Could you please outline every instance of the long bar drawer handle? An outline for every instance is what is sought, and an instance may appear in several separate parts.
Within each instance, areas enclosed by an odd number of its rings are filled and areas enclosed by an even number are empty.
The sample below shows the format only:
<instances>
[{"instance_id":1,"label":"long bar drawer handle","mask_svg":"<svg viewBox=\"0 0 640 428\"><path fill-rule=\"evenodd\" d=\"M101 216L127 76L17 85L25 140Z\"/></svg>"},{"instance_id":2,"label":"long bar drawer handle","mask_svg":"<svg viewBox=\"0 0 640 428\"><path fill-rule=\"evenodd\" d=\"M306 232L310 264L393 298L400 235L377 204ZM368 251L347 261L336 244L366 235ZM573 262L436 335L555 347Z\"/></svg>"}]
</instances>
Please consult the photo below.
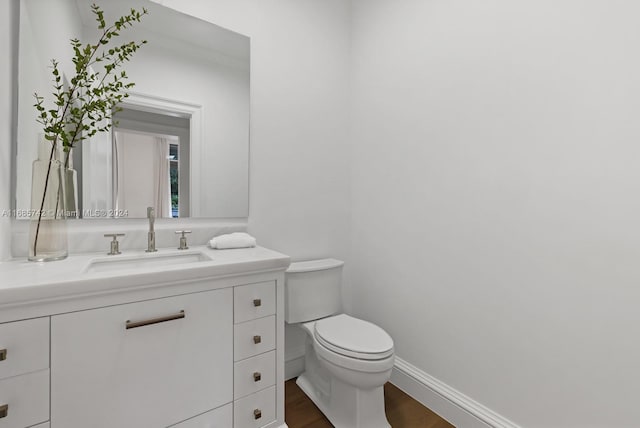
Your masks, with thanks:
<instances>
[{"instance_id":1,"label":"long bar drawer handle","mask_svg":"<svg viewBox=\"0 0 640 428\"><path fill-rule=\"evenodd\" d=\"M253 335L253 340L254 344L258 344L261 343L261 336L259 335L255 335L254 337Z\"/></svg>"},{"instance_id":2,"label":"long bar drawer handle","mask_svg":"<svg viewBox=\"0 0 640 428\"><path fill-rule=\"evenodd\" d=\"M261 418L262 417L262 413L260 409L255 409L253 413L254 417L256 420Z\"/></svg>"},{"instance_id":3,"label":"long bar drawer handle","mask_svg":"<svg viewBox=\"0 0 640 428\"><path fill-rule=\"evenodd\" d=\"M7 356L7 349L0 349L0 361L2 361L6 360Z\"/></svg>"},{"instance_id":4,"label":"long bar drawer handle","mask_svg":"<svg viewBox=\"0 0 640 428\"><path fill-rule=\"evenodd\" d=\"M261 299L257 298L259 299L254 299L253 302L254 307L260 307L262 304Z\"/></svg>"},{"instance_id":5,"label":"long bar drawer handle","mask_svg":"<svg viewBox=\"0 0 640 428\"><path fill-rule=\"evenodd\" d=\"M261 373L259 372L254 372L253 375L254 382L257 382L261 380Z\"/></svg>"},{"instance_id":6,"label":"long bar drawer handle","mask_svg":"<svg viewBox=\"0 0 640 428\"><path fill-rule=\"evenodd\" d=\"M176 320L185 318L185 311L181 310L179 313L167 316L149 319L147 320L133 322L128 320L126 322L126 329L131 329L145 326L154 324Z\"/></svg>"},{"instance_id":7,"label":"long bar drawer handle","mask_svg":"<svg viewBox=\"0 0 640 428\"><path fill-rule=\"evenodd\" d=\"M8 416L8 408L9 408L8 404L4 404L6 405L0 405L0 418L4 418Z\"/></svg>"}]
</instances>

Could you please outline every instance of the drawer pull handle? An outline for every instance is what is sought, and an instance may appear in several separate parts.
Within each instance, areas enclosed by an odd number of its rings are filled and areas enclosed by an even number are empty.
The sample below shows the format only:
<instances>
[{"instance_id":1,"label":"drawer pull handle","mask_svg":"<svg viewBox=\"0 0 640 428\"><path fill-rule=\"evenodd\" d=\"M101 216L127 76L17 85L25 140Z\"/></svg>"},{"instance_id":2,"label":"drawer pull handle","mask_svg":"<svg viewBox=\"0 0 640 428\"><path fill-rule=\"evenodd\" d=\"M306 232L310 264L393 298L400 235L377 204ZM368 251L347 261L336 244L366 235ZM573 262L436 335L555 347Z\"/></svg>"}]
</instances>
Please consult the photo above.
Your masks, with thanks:
<instances>
[{"instance_id":1,"label":"drawer pull handle","mask_svg":"<svg viewBox=\"0 0 640 428\"><path fill-rule=\"evenodd\" d=\"M6 404L0 406L0 418L4 418L8 416L8 408L9 408L8 404Z\"/></svg>"},{"instance_id":2,"label":"drawer pull handle","mask_svg":"<svg viewBox=\"0 0 640 428\"><path fill-rule=\"evenodd\" d=\"M261 418L262 417L262 413L260 409L256 409L253 411L254 419L256 419L256 420Z\"/></svg>"},{"instance_id":3,"label":"drawer pull handle","mask_svg":"<svg viewBox=\"0 0 640 428\"><path fill-rule=\"evenodd\" d=\"M261 380L261 373L259 372L254 372L253 375L254 382L257 382Z\"/></svg>"},{"instance_id":4,"label":"drawer pull handle","mask_svg":"<svg viewBox=\"0 0 640 428\"><path fill-rule=\"evenodd\" d=\"M253 335L253 340L254 344L260 344L261 342L261 336L259 335L255 335L254 337Z\"/></svg>"},{"instance_id":5,"label":"drawer pull handle","mask_svg":"<svg viewBox=\"0 0 640 428\"><path fill-rule=\"evenodd\" d=\"M126 329L131 329L145 326L159 323L181 319L185 318L185 313L183 309L179 313L167 316L149 319L147 320L133 322L128 320L126 322Z\"/></svg>"},{"instance_id":6,"label":"drawer pull handle","mask_svg":"<svg viewBox=\"0 0 640 428\"><path fill-rule=\"evenodd\" d=\"M262 304L261 299L254 299L253 302L254 307L260 307Z\"/></svg>"},{"instance_id":7,"label":"drawer pull handle","mask_svg":"<svg viewBox=\"0 0 640 428\"><path fill-rule=\"evenodd\" d=\"M6 360L7 356L7 349L0 349L0 361L2 361Z\"/></svg>"}]
</instances>

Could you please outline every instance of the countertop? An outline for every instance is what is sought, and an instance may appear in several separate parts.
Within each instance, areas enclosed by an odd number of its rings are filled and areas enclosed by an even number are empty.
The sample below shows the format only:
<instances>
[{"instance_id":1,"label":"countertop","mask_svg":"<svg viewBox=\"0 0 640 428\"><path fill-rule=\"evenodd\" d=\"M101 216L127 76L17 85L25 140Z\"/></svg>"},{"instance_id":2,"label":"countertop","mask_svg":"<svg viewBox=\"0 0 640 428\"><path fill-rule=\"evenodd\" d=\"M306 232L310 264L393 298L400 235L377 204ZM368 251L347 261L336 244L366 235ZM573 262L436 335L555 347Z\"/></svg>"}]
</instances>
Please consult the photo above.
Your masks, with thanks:
<instances>
[{"instance_id":1,"label":"countertop","mask_svg":"<svg viewBox=\"0 0 640 428\"><path fill-rule=\"evenodd\" d=\"M66 296L108 293L130 288L149 287L157 287L166 284L221 278L238 275L283 270L290 265L290 257L263 247L221 250L214 250L202 245L182 252L175 249L160 249L154 253L146 253L142 250L125 251L120 255L108 256L103 253L72 255L62 261L44 262L31 262L25 259L14 260L0 263L0 308L28 302L58 299ZM183 255L187 253L192 254L201 253L212 259L181 264L161 265L119 269L106 272L93 272L88 270L90 265L112 260L124 260L137 257L141 258L166 257L173 255Z\"/></svg>"}]
</instances>

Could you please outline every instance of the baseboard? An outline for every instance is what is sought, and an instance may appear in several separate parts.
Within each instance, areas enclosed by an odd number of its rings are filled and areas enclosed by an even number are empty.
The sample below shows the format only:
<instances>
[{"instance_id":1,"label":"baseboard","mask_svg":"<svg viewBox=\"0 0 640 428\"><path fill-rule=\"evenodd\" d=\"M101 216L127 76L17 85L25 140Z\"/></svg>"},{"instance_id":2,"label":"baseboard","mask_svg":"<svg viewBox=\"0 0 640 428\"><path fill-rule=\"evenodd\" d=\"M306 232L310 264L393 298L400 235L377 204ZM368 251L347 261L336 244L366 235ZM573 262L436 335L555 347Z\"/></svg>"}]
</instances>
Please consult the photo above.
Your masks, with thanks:
<instances>
[{"instance_id":1,"label":"baseboard","mask_svg":"<svg viewBox=\"0 0 640 428\"><path fill-rule=\"evenodd\" d=\"M396 358L390 381L399 388L458 428L521 428L516 424L484 406L453 388L405 361L397 357Z\"/></svg>"}]
</instances>

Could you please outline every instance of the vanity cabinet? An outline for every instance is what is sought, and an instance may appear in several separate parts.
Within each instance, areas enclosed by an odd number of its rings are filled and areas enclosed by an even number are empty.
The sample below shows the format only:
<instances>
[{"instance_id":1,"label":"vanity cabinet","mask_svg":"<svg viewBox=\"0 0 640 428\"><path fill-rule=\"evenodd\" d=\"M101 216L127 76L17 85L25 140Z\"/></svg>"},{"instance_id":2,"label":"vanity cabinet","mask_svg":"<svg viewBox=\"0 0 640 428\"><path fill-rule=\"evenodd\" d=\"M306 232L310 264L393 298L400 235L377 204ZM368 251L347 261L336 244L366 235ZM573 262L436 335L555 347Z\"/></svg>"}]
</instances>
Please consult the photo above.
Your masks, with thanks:
<instances>
[{"instance_id":1,"label":"vanity cabinet","mask_svg":"<svg viewBox=\"0 0 640 428\"><path fill-rule=\"evenodd\" d=\"M140 286L109 293L88 292L79 296L71 295L66 299L54 298L49 302L26 303L16 309L0 303L0 428L284 428L284 272L289 258L279 255L277 267L245 274L195 275L193 279L161 282L140 281Z\"/></svg>"},{"instance_id":2,"label":"vanity cabinet","mask_svg":"<svg viewBox=\"0 0 640 428\"><path fill-rule=\"evenodd\" d=\"M232 335L232 289L224 289L53 316L51 320L51 393L52 397L51 420L53 427L76 428L94 427L99 428L127 427L148 428L167 427L230 402L233 398Z\"/></svg>"}]
</instances>

